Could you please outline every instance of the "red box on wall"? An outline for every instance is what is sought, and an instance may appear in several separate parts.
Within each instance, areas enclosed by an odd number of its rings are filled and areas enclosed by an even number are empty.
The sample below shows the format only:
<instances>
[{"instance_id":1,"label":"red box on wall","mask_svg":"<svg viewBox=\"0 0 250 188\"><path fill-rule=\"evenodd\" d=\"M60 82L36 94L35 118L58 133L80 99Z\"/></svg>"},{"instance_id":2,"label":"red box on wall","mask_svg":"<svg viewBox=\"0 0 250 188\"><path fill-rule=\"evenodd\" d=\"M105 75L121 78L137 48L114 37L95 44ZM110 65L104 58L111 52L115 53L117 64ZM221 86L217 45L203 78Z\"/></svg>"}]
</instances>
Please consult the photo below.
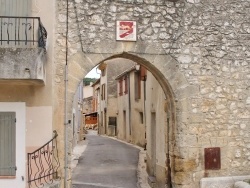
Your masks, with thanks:
<instances>
[{"instance_id":1,"label":"red box on wall","mask_svg":"<svg viewBox=\"0 0 250 188\"><path fill-rule=\"evenodd\" d=\"M206 148L204 149L205 165L205 170L217 170L221 169L221 159L220 148L218 147L215 147L211 148Z\"/></svg>"}]
</instances>

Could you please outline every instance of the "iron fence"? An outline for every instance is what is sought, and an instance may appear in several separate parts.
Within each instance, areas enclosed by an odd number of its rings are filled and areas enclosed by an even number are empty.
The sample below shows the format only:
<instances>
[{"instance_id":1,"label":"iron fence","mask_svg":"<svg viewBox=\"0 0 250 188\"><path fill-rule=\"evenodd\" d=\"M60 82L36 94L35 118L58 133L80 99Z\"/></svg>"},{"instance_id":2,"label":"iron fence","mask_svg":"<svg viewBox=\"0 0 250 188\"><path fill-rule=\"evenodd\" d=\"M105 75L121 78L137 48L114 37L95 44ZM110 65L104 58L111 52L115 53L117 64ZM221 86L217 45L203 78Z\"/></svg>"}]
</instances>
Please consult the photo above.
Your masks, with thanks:
<instances>
[{"instance_id":1,"label":"iron fence","mask_svg":"<svg viewBox=\"0 0 250 188\"><path fill-rule=\"evenodd\" d=\"M45 49L46 47L47 32L43 25L42 24L40 17L16 17L4 16L0 16L0 47L41 47Z\"/></svg>"},{"instance_id":2,"label":"iron fence","mask_svg":"<svg viewBox=\"0 0 250 188\"><path fill-rule=\"evenodd\" d=\"M53 138L41 147L33 152L32 153L28 153L28 187L31 188L37 187L38 188L44 187L47 184L52 184L54 180L54 179L58 179L58 169L60 166L60 164L58 156L57 143L56 139L58 135L56 131L54 131L54 135Z\"/></svg>"}]
</instances>

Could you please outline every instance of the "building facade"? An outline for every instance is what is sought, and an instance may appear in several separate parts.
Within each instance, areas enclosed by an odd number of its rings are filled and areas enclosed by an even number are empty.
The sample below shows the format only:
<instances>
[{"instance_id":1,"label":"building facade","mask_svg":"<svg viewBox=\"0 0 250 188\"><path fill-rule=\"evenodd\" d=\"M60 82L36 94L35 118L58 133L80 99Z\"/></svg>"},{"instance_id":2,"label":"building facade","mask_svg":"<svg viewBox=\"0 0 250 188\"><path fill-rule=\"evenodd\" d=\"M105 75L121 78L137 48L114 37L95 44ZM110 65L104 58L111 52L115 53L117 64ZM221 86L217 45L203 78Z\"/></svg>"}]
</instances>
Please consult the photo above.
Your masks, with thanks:
<instances>
[{"instance_id":1,"label":"building facade","mask_svg":"<svg viewBox=\"0 0 250 188\"><path fill-rule=\"evenodd\" d=\"M117 97L116 82L114 81L116 77L119 73L124 71L129 67L135 63L131 61L125 61L121 59L116 59L118 60L107 61L103 63L100 64L98 68L101 70L100 85L101 98L100 105L100 111L98 115L99 119L99 134L105 134L111 136L115 136L116 134L116 128L117 106Z\"/></svg>"},{"instance_id":2,"label":"building facade","mask_svg":"<svg viewBox=\"0 0 250 188\"><path fill-rule=\"evenodd\" d=\"M55 71L53 61L54 63L55 48L54 44L55 13L56 9L53 1L10 0L1 0L0 3L0 91L0 141L0 187L10 188L17 187L24 188L29 184L34 185L36 177L44 183L44 179L41 176L45 176L49 179L54 179L44 171L48 169L45 160L41 155L41 150L50 152L52 145L50 141L54 135L53 132L53 124L54 104L58 102L53 100L53 83ZM39 167L43 166L45 169L38 172L42 175L38 178L35 174L38 170L34 163L39 160L43 161ZM41 147L48 142L47 149ZM61 137L60 130L56 133ZM38 148L41 149L34 153ZM33 169L33 174L30 170Z\"/></svg>"},{"instance_id":3,"label":"building facade","mask_svg":"<svg viewBox=\"0 0 250 188\"><path fill-rule=\"evenodd\" d=\"M71 120L73 132L72 133L72 143L73 147L75 147L79 141L83 140L85 137L83 127L84 129L83 118L83 111L84 103L83 105L84 99L84 87L83 80L79 85L75 94L73 104L73 111Z\"/></svg>"},{"instance_id":4,"label":"building facade","mask_svg":"<svg viewBox=\"0 0 250 188\"><path fill-rule=\"evenodd\" d=\"M147 152L147 169L150 184L159 187L165 187L168 179L170 164L166 161L169 161L169 134L160 134L163 132L167 133L170 131L168 121L165 105L166 99L165 95L160 85L153 75L140 65L135 65L117 77L117 88L118 98L117 107L118 111L117 120L117 138L135 144L144 148ZM165 145L161 143L167 143Z\"/></svg>"},{"instance_id":5,"label":"building facade","mask_svg":"<svg viewBox=\"0 0 250 188\"><path fill-rule=\"evenodd\" d=\"M1 116L8 116L11 123L15 119L18 133L16 139L16 164L12 165L12 169L17 169L13 179L0 179L0 183L5 187L24 187L27 182L24 159L28 151L32 151L42 145L53 136L52 130L57 130L60 163L59 174L62 178L61 186L71 184L70 179L70 169L68 163L71 157L72 145L72 126L71 122L73 107L73 98L79 84L86 74L97 65L107 61L121 58L131 60L145 67L155 78L161 86L166 98L164 106L169 127L169 131L161 132L161 137L169 138L169 142L163 142L159 144L169 150L169 158L166 162L170 165L169 177L165 184L170 183L175 187L182 188L193 187L215 187L232 186L235 179L242 179L249 175L249 133L250 111L249 77L250 71L249 32L249 0L234 1L196 0L157 1L153 0L122 0L112 1L102 0L98 1L70 0L57 0L49 1L45 0L27 1L1 0L1 15L8 17L1 17L2 35L5 39L1 38L0 70L1 82L0 92L1 110ZM28 37L27 33L42 25L27 21L22 22L23 29L19 34L25 37L13 40L17 42L11 42L11 34L15 38L14 25L19 22L19 18L12 22L10 16L27 17L39 16L47 33L47 46L35 41L36 47L31 44L27 47L28 41L32 41L33 34ZM116 41L116 20L136 21L137 25L136 41ZM45 36L44 28L33 36ZM3 114L7 111L14 112L15 116ZM70 140L66 139L67 132ZM47 50L45 55L43 46Z\"/></svg>"},{"instance_id":6,"label":"building facade","mask_svg":"<svg viewBox=\"0 0 250 188\"><path fill-rule=\"evenodd\" d=\"M117 120L117 137L119 138L140 146L145 148L146 140L145 112L145 92L144 88L146 88L144 84L146 80L146 70L139 65L134 65L124 72L122 73L116 78L117 82L117 110L118 115Z\"/></svg>"}]
</instances>

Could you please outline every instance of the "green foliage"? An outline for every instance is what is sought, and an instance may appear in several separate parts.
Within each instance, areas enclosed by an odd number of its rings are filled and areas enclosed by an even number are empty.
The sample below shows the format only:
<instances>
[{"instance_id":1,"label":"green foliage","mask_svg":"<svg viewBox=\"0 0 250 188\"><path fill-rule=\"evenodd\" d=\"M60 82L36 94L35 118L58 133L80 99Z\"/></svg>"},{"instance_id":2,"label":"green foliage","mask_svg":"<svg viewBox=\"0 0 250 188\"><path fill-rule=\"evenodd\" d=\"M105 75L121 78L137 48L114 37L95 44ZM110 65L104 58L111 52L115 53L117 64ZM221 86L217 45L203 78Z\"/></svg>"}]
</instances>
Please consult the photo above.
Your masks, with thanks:
<instances>
[{"instance_id":1,"label":"green foliage","mask_svg":"<svg viewBox=\"0 0 250 188\"><path fill-rule=\"evenodd\" d=\"M93 83L98 79L94 78L89 78L87 77L83 79L83 82L85 86L86 86L90 85L91 81Z\"/></svg>"}]
</instances>

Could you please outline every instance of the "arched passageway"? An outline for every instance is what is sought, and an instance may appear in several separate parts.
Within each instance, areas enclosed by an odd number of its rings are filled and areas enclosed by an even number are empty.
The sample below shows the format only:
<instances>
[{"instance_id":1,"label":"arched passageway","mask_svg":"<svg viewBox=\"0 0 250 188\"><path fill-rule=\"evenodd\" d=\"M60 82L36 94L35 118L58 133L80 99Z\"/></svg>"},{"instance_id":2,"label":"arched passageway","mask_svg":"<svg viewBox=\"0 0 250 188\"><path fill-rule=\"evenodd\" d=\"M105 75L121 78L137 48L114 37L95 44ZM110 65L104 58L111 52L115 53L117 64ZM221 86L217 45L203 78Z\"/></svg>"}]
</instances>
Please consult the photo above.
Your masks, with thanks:
<instances>
[{"instance_id":1,"label":"arched passageway","mask_svg":"<svg viewBox=\"0 0 250 188\"><path fill-rule=\"evenodd\" d=\"M133 52L109 53L97 54L99 53L91 54L85 54L81 52L78 52L70 58L68 65L68 86L66 103L67 105L67 114L69 120L72 113L72 103L75 92L79 83L90 70L99 64L103 62L115 59L120 58L131 60L141 65L151 72L152 74L161 86L164 92L166 98L165 107L165 111L168 117L167 130L166 132L162 132L167 141L160 143L164 145L167 152L164 154L166 159L165 163L166 175L165 179L170 179L170 169L174 169L174 165L176 156L178 156L178 149L176 149L176 139L179 135L177 131L178 123L178 117L175 112L181 111L185 111L188 109L183 109L182 110L183 106L178 106L177 101L185 99L191 96L188 91L193 90L193 96L198 89L188 84L186 80L184 75L180 72L178 68L178 64L175 59L168 55L158 54L148 54ZM72 149L70 143L68 147L68 154ZM69 125L67 129L68 132L72 131ZM148 166L152 165L149 159ZM174 171L171 171L172 175L174 174ZM172 179L173 184L175 179ZM65 87L62 84L61 87ZM62 100L66 100L63 97ZM69 143L71 138L69 137Z\"/></svg>"}]
</instances>

